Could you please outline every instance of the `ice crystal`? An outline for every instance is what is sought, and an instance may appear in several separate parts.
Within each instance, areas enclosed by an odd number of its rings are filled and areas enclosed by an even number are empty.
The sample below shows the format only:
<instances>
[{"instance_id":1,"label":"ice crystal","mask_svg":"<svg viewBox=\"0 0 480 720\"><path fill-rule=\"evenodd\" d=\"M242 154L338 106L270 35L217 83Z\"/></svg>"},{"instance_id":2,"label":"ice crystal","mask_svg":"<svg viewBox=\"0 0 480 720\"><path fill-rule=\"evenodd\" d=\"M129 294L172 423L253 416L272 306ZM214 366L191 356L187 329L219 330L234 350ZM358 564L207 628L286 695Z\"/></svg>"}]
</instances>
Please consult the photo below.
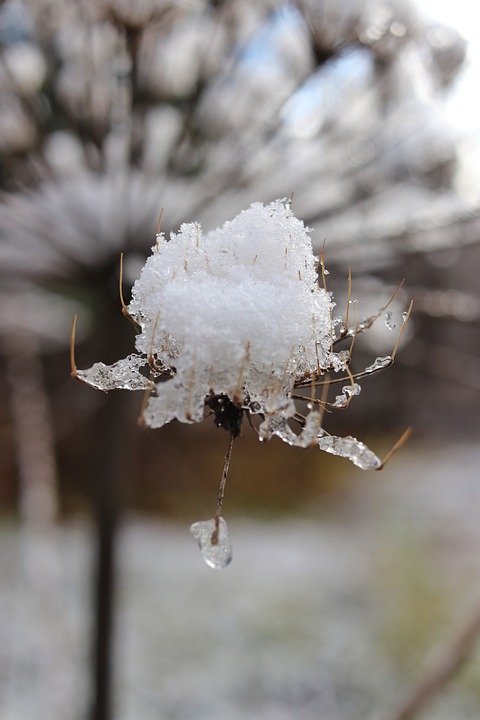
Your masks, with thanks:
<instances>
[{"instance_id":1,"label":"ice crystal","mask_svg":"<svg viewBox=\"0 0 480 720\"><path fill-rule=\"evenodd\" d=\"M260 426L259 431L259 436L261 440L267 440L275 435L290 445L305 448L316 443L316 437L320 427L320 416L318 412L311 411L305 420L304 426L299 434L295 434L288 424L288 416L278 414L267 417Z\"/></svg>"},{"instance_id":2,"label":"ice crystal","mask_svg":"<svg viewBox=\"0 0 480 720\"><path fill-rule=\"evenodd\" d=\"M101 362L97 362L90 368L86 370L77 370L76 374L79 379L95 388L105 391L116 389L143 390L150 388L152 384L150 380L139 372L139 368L145 366L145 359L133 354L124 358L109 366Z\"/></svg>"},{"instance_id":3,"label":"ice crystal","mask_svg":"<svg viewBox=\"0 0 480 720\"><path fill-rule=\"evenodd\" d=\"M393 312L389 311L385 313L385 323L386 327L390 330L394 330L397 326L397 324L393 319Z\"/></svg>"},{"instance_id":4,"label":"ice crystal","mask_svg":"<svg viewBox=\"0 0 480 720\"><path fill-rule=\"evenodd\" d=\"M223 569L232 561L232 548L226 521L220 516L218 521L214 518L204 521L199 521L192 524L190 530L198 544L207 565L214 569Z\"/></svg>"},{"instance_id":5,"label":"ice crystal","mask_svg":"<svg viewBox=\"0 0 480 720\"><path fill-rule=\"evenodd\" d=\"M363 443L352 436L340 437L329 435L321 435L317 438L320 449L332 454L350 459L359 468L365 470L378 470L382 465L381 460Z\"/></svg>"},{"instance_id":6,"label":"ice crystal","mask_svg":"<svg viewBox=\"0 0 480 720\"><path fill-rule=\"evenodd\" d=\"M347 385L342 388L342 393L336 396L336 398L332 405L335 407L347 407L352 397L360 394L361 390L361 386L357 383L352 383L351 385Z\"/></svg>"},{"instance_id":7,"label":"ice crystal","mask_svg":"<svg viewBox=\"0 0 480 720\"><path fill-rule=\"evenodd\" d=\"M363 371L367 374L372 373L387 367L392 363L392 356L385 356L383 357L377 357L374 362Z\"/></svg>"}]
</instances>

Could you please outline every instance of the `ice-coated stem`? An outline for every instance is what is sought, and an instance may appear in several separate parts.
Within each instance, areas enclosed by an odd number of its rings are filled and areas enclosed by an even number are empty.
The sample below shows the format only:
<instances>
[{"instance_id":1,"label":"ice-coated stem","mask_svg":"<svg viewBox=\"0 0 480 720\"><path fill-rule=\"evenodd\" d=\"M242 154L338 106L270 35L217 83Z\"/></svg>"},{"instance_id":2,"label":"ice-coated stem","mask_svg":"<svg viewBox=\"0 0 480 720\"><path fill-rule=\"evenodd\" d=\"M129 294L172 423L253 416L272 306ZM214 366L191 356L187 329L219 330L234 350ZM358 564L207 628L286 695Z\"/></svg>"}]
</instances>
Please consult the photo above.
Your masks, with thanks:
<instances>
[{"instance_id":1,"label":"ice-coated stem","mask_svg":"<svg viewBox=\"0 0 480 720\"><path fill-rule=\"evenodd\" d=\"M214 521L215 519L215 528L212 534L211 541L211 545L216 545L218 542L220 518L221 514L225 491L225 487L228 474L229 466L233 447L234 435L235 434L231 433L225 457L222 476L217 494L217 506Z\"/></svg>"}]
</instances>

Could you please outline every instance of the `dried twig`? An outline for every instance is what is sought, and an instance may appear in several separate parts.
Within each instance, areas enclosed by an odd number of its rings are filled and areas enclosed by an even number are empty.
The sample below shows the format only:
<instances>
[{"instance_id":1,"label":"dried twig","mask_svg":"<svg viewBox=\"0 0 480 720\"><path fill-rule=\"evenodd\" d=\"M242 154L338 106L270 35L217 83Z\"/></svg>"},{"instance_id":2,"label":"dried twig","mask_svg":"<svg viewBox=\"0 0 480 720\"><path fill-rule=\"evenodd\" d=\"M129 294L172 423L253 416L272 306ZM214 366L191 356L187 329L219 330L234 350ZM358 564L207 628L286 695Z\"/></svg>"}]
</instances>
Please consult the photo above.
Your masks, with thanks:
<instances>
[{"instance_id":1,"label":"dried twig","mask_svg":"<svg viewBox=\"0 0 480 720\"><path fill-rule=\"evenodd\" d=\"M440 653L402 705L391 717L391 720L412 720L417 717L434 697L443 691L448 682L454 679L462 667L470 659L480 635L480 603L470 616Z\"/></svg>"},{"instance_id":2,"label":"dried twig","mask_svg":"<svg viewBox=\"0 0 480 720\"><path fill-rule=\"evenodd\" d=\"M122 311L123 316L127 318L134 326L138 330L142 328L137 321L133 317L129 312L126 303L124 302L123 289L123 280L124 258L124 254L123 251L120 255L120 261L119 284L119 294Z\"/></svg>"},{"instance_id":3,"label":"dried twig","mask_svg":"<svg viewBox=\"0 0 480 720\"><path fill-rule=\"evenodd\" d=\"M224 466L222 476L217 495L217 506L214 519L215 521L215 527L211 539L211 544L214 545L218 544L220 521L227 477L228 477L228 473L235 436L233 431L230 436L229 442L224 462Z\"/></svg>"},{"instance_id":4,"label":"dried twig","mask_svg":"<svg viewBox=\"0 0 480 720\"><path fill-rule=\"evenodd\" d=\"M390 460L393 455L405 444L411 435L413 431L413 427L408 427L388 452L384 458L378 470L382 470Z\"/></svg>"}]
</instances>

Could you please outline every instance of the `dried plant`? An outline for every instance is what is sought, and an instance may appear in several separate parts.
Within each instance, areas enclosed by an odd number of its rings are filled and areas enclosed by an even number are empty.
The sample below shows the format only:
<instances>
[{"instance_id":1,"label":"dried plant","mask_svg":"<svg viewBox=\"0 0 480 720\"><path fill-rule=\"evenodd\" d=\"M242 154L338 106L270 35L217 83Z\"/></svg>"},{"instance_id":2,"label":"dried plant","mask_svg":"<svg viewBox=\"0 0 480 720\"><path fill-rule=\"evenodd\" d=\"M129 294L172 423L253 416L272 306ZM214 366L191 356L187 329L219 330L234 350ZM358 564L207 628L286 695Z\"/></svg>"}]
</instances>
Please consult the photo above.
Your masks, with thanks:
<instances>
[{"instance_id":1,"label":"dried plant","mask_svg":"<svg viewBox=\"0 0 480 720\"><path fill-rule=\"evenodd\" d=\"M109 366L97 361L89 370L77 370L72 348L72 375L99 390L127 389L147 392L140 422L156 429L175 419L188 423L200 422L207 415L213 415L216 425L231 433L214 519L191 526L211 566L223 567L231 558L226 525L220 516L225 483L234 438L238 436L245 415L263 442L276 436L290 445L304 448L315 444L328 453L347 458L363 470L380 470L384 464L364 443L351 436L332 436L323 426L324 412L347 407L361 389L358 380L393 364L410 310L406 314L391 355L380 357L362 371L353 375L350 367L355 337L369 329L390 303L373 316L358 321L355 304L351 313L350 282L345 318L334 314L335 304L327 286L323 254L315 258L307 228L293 215L290 203L276 201L267 205L256 203L219 229L204 235L198 223L185 224L168 240L159 231L151 254L133 288L133 297L127 308L122 300L123 313L137 326L136 352ZM341 383L341 392L330 402L327 397L329 383Z\"/></svg>"}]
</instances>

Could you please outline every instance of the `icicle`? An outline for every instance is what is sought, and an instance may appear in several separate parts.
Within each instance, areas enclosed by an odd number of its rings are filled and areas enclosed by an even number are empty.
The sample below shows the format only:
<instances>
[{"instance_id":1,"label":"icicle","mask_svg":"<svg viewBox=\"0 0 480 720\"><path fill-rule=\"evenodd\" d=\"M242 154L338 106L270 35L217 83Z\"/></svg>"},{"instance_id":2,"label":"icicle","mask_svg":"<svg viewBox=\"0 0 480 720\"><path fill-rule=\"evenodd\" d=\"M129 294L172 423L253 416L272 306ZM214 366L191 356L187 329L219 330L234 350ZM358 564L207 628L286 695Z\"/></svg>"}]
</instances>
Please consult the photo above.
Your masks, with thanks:
<instances>
[{"instance_id":1,"label":"icicle","mask_svg":"<svg viewBox=\"0 0 480 720\"><path fill-rule=\"evenodd\" d=\"M216 522L215 518L203 521L196 522L191 525L190 531L196 540L206 563L210 567L214 569L224 569L231 561L233 556L231 543L228 532L227 524L223 517L218 517L218 536L214 538L216 527ZM216 542L212 541L216 538Z\"/></svg>"},{"instance_id":2,"label":"icicle","mask_svg":"<svg viewBox=\"0 0 480 720\"><path fill-rule=\"evenodd\" d=\"M389 311L385 313L385 323L386 327L390 330L394 330L397 326L397 323L393 321L392 316L393 315L391 311Z\"/></svg>"},{"instance_id":3,"label":"icicle","mask_svg":"<svg viewBox=\"0 0 480 720\"><path fill-rule=\"evenodd\" d=\"M392 362L392 356L385 356L383 357L377 357L373 364L364 369L364 373L369 374L367 373L372 373L389 366Z\"/></svg>"},{"instance_id":4,"label":"icicle","mask_svg":"<svg viewBox=\"0 0 480 720\"><path fill-rule=\"evenodd\" d=\"M332 404L333 407L337 407L342 408L348 406L351 398L356 395L359 395L361 391L361 386L357 383L353 383L353 384L342 387L342 393L336 396L335 400Z\"/></svg>"},{"instance_id":5,"label":"icicle","mask_svg":"<svg viewBox=\"0 0 480 720\"><path fill-rule=\"evenodd\" d=\"M346 394L346 395L350 397L355 396L360 394L361 390L361 386L357 383L353 383L350 385L348 385L342 388L342 392Z\"/></svg>"},{"instance_id":6,"label":"icicle","mask_svg":"<svg viewBox=\"0 0 480 720\"><path fill-rule=\"evenodd\" d=\"M363 443L352 436L340 437L328 435L322 435L317 438L320 449L334 455L347 458L359 468L364 470L379 469L382 464L381 460Z\"/></svg>"},{"instance_id":7,"label":"icicle","mask_svg":"<svg viewBox=\"0 0 480 720\"><path fill-rule=\"evenodd\" d=\"M89 369L76 371L76 376L80 380L88 384L97 389L105 391L116 389L139 390L144 390L152 386L151 381L139 372L139 368L146 365L146 359L133 354L109 366L101 362L97 362Z\"/></svg>"},{"instance_id":8,"label":"icicle","mask_svg":"<svg viewBox=\"0 0 480 720\"><path fill-rule=\"evenodd\" d=\"M265 419L261 424L259 428L259 436L261 440L268 440L275 435L285 442L292 446L304 448L308 447L316 443L316 438L320 425L320 417L319 413L315 411L311 411L306 418L304 427L298 435L294 433L288 424L288 416L282 415L271 416Z\"/></svg>"}]
</instances>

